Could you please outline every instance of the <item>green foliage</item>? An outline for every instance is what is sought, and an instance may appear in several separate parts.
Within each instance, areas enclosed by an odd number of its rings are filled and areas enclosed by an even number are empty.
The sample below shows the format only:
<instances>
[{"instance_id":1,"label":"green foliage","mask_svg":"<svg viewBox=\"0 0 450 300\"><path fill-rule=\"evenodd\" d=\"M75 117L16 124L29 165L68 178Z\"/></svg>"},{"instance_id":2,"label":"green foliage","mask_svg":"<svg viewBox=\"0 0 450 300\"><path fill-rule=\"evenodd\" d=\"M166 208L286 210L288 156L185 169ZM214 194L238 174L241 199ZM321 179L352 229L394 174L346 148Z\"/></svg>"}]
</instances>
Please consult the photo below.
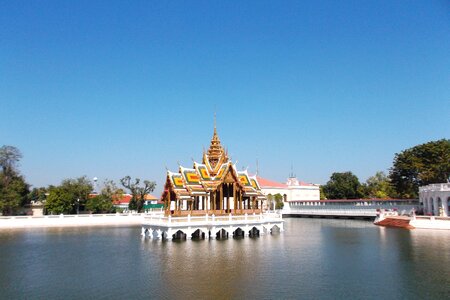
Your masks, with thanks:
<instances>
[{"instance_id":1,"label":"green foliage","mask_svg":"<svg viewBox=\"0 0 450 300\"><path fill-rule=\"evenodd\" d=\"M373 176L368 178L365 184L365 193L367 197L372 198L376 198L383 199L395 197L395 191L391 184L389 177L383 172L378 172Z\"/></svg>"},{"instance_id":2,"label":"green foliage","mask_svg":"<svg viewBox=\"0 0 450 300\"><path fill-rule=\"evenodd\" d=\"M435 183L447 182L450 175L450 140L446 139L434 141L419 145L405 150L400 153L395 154L393 166L390 170L389 177L399 196L405 198L416 198L418 195L418 190L419 186Z\"/></svg>"},{"instance_id":3,"label":"green foliage","mask_svg":"<svg viewBox=\"0 0 450 300\"><path fill-rule=\"evenodd\" d=\"M10 215L15 213L19 208L27 203L27 195L29 192L29 186L16 168L20 159L22 158L22 155L18 149L12 146L2 146L0 149L0 168L1 166L0 175L0 212L4 215Z\"/></svg>"},{"instance_id":4,"label":"green foliage","mask_svg":"<svg viewBox=\"0 0 450 300\"><path fill-rule=\"evenodd\" d=\"M44 202L46 199L46 194L48 191L48 189L44 187L39 187L41 188L33 188L29 194L28 195L28 201L31 202L31 201L36 202Z\"/></svg>"},{"instance_id":5,"label":"green foliage","mask_svg":"<svg viewBox=\"0 0 450 300\"><path fill-rule=\"evenodd\" d=\"M278 193L273 196L273 197L275 201L275 209L283 209L284 206L283 197L281 194Z\"/></svg>"},{"instance_id":6,"label":"green foliage","mask_svg":"<svg viewBox=\"0 0 450 300\"><path fill-rule=\"evenodd\" d=\"M362 187L357 177L351 172L347 172L339 173L336 172L331 175L330 179L327 184L323 186L323 190L325 194L328 199L355 199L360 198L364 195L363 192Z\"/></svg>"},{"instance_id":7,"label":"green foliage","mask_svg":"<svg viewBox=\"0 0 450 300\"><path fill-rule=\"evenodd\" d=\"M103 184L103 187L101 191L101 194L112 200L114 199L118 199L122 198L123 194L123 190L117 187L114 181L107 179L106 179Z\"/></svg>"},{"instance_id":8,"label":"green foliage","mask_svg":"<svg viewBox=\"0 0 450 300\"><path fill-rule=\"evenodd\" d=\"M90 211L93 213L109 213L117 211L113 205L113 199L119 199L123 196L123 191L117 188L116 184L111 180L106 179L104 182L103 187L101 191L101 194L95 197L89 199L86 204L86 210Z\"/></svg>"},{"instance_id":9,"label":"green foliage","mask_svg":"<svg viewBox=\"0 0 450 300\"><path fill-rule=\"evenodd\" d=\"M68 214L76 212L76 205L78 205L77 200L72 193L63 187L59 186L58 187L54 187L50 189L49 194L46 201L45 206L46 211L53 214Z\"/></svg>"},{"instance_id":10,"label":"green foliage","mask_svg":"<svg viewBox=\"0 0 450 300\"><path fill-rule=\"evenodd\" d=\"M320 200L325 200L326 198L326 196L324 191L324 187L322 184L319 188L320 194Z\"/></svg>"},{"instance_id":11,"label":"green foliage","mask_svg":"<svg viewBox=\"0 0 450 300\"><path fill-rule=\"evenodd\" d=\"M128 208L130 211L136 211L140 212L139 209L138 205L138 201L133 195L132 198L131 198L129 203ZM141 207L143 207L143 202L145 201L141 201L142 205Z\"/></svg>"},{"instance_id":12,"label":"green foliage","mask_svg":"<svg viewBox=\"0 0 450 300\"><path fill-rule=\"evenodd\" d=\"M85 175L76 179L64 179L60 186L50 188L48 197L45 204L45 207L48 212L55 214L59 214L63 213L65 214L76 213L78 209L83 209L87 201L88 197L92 190L92 185Z\"/></svg>"},{"instance_id":13,"label":"green foliage","mask_svg":"<svg viewBox=\"0 0 450 300\"><path fill-rule=\"evenodd\" d=\"M2 171L0 174L0 212L4 215L11 215L17 212L19 208L26 204L27 200L27 196L29 192L29 185L27 184L22 176L14 174L7 176Z\"/></svg>"},{"instance_id":14,"label":"green foliage","mask_svg":"<svg viewBox=\"0 0 450 300\"><path fill-rule=\"evenodd\" d=\"M112 202L111 198L110 198L105 195L101 194L99 195L94 197L88 200L86 204L86 210L90 211L93 213L106 213L115 212Z\"/></svg>"},{"instance_id":15,"label":"green foliage","mask_svg":"<svg viewBox=\"0 0 450 300\"><path fill-rule=\"evenodd\" d=\"M139 212L142 211L145 199L145 195L146 195L154 190L156 186L156 183L148 180L144 180L144 186L140 186L140 179L136 178L134 183L131 182L131 176L127 176L121 179L121 183L125 188L129 190L133 198L130 200L129 207L130 210L135 210Z\"/></svg>"}]
</instances>

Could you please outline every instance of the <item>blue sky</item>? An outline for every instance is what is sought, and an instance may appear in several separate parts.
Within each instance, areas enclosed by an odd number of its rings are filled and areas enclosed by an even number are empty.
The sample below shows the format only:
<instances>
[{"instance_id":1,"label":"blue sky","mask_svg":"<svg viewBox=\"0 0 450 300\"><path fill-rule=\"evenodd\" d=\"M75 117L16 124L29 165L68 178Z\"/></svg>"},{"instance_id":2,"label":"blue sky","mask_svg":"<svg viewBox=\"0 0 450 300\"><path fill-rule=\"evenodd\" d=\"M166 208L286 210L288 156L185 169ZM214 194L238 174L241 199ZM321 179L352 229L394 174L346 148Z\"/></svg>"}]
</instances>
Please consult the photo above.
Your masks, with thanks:
<instances>
[{"instance_id":1,"label":"blue sky","mask_svg":"<svg viewBox=\"0 0 450 300\"><path fill-rule=\"evenodd\" d=\"M158 183L157 194L161 191L166 167L175 171L179 164L190 166L193 160L201 160L202 148L208 146L213 130L213 115L216 110L219 136L239 168L246 167L254 173L258 158L261 177L284 182L292 165L297 177L305 182L326 183L332 172L351 171L363 181L379 170L388 171L395 153L424 142L450 137L450 5L448 1L391 1L71 1L0 1L0 145L14 145L22 151L21 171L33 186L57 185L62 179L84 175L117 180L126 175L154 180Z\"/></svg>"}]
</instances>

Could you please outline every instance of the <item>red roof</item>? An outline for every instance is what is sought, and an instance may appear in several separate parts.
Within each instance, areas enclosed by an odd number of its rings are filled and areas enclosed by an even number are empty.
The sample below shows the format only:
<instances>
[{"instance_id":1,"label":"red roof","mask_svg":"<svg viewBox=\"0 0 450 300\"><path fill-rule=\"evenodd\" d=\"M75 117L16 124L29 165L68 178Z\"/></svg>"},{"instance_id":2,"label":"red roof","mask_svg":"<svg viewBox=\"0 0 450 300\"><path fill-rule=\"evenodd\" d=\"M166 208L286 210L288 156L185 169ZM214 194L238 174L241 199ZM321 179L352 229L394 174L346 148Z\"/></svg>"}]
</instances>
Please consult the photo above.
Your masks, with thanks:
<instances>
[{"instance_id":1,"label":"red roof","mask_svg":"<svg viewBox=\"0 0 450 300\"><path fill-rule=\"evenodd\" d=\"M262 178L263 177L257 177L258 182L261 188L287 188L287 185L282 183L277 182Z\"/></svg>"},{"instance_id":2,"label":"red roof","mask_svg":"<svg viewBox=\"0 0 450 300\"><path fill-rule=\"evenodd\" d=\"M121 199L114 200L113 203L114 204L116 205L121 204L128 204L130 201L132 197L132 195L128 194L123 194ZM145 200L158 200L158 203L161 203L158 198L150 194L145 195Z\"/></svg>"},{"instance_id":3,"label":"red roof","mask_svg":"<svg viewBox=\"0 0 450 300\"><path fill-rule=\"evenodd\" d=\"M132 197L132 196L128 194L124 194L120 199L117 199L113 201L113 204L117 205L120 204L128 204L130 201Z\"/></svg>"}]
</instances>

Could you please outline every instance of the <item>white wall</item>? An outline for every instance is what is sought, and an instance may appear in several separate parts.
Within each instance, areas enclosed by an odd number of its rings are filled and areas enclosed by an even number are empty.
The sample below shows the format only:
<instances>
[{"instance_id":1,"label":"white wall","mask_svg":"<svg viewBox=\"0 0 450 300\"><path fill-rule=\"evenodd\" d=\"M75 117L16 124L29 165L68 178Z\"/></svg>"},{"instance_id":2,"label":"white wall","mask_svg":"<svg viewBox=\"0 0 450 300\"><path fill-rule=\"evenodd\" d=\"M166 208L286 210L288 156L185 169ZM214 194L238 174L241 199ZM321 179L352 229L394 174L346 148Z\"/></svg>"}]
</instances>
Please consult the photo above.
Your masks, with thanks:
<instances>
[{"instance_id":1,"label":"white wall","mask_svg":"<svg viewBox=\"0 0 450 300\"><path fill-rule=\"evenodd\" d=\"M419 188L419 197L420 203L422 203L424 207L424 213L433 215L438 216L450 216L449 208L450 202L450 183L444 183L442 184L432 184L425 186Z\"/></svg>"},{"instance_id":2,"label":"white wall","mask_svg":"<svg viewBox=\"0 0 450 300\"><path fill-rule=\"evenodd\" d=\"M287 195L287 201L300 200L320 200L320 193L319 186L292 186L285 188L262 188L261 190L266 196L270 194L274 195L278 193L282 195Z\"/></svg>"}]
</instances>

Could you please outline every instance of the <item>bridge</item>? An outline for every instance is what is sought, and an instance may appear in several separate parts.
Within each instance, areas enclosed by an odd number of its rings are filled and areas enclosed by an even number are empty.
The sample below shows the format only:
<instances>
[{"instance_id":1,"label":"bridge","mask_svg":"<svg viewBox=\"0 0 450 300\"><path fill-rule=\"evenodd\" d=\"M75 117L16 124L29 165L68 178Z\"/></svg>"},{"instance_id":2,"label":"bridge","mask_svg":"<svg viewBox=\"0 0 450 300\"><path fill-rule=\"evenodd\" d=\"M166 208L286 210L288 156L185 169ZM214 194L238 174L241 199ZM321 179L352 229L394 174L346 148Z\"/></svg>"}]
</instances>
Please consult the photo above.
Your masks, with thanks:
<instances>
[{"instance_id":1,"label":"bridge","mask_svg":"<svg viewBox=\"0 0 450 300\"><path fill-rule=\"evenodd\" d=\"M298 201L290 201L286 207L282 211L283 217L308 217L327 218L370 219L375 219L378 210L396 210L400 213L408 213L413 209L417 211L419 208L419 201L415 199L411 200L395 199L384 200L376 199L352 199L350 200L345 199L341 200L331 200L309 201L300 200Z\"/></svg>"},{"instance_id":2,"label":"bridge","mask_svg":"<svg viewBox=\"0 0 450 300\"><path fill-rule=\"evenodd\" d=\"M162 239L166 240L179 239L190 239L194 238L201 239L222 239L232 237L253 237L276 231L284 231L282 215L278 213L265 213L263 214L254 214L219 216L209 215L199 216L175 217L159 215L151 215L144 217L141 234L145 237L152 239Z\"/></svg>"}]
</instances>

